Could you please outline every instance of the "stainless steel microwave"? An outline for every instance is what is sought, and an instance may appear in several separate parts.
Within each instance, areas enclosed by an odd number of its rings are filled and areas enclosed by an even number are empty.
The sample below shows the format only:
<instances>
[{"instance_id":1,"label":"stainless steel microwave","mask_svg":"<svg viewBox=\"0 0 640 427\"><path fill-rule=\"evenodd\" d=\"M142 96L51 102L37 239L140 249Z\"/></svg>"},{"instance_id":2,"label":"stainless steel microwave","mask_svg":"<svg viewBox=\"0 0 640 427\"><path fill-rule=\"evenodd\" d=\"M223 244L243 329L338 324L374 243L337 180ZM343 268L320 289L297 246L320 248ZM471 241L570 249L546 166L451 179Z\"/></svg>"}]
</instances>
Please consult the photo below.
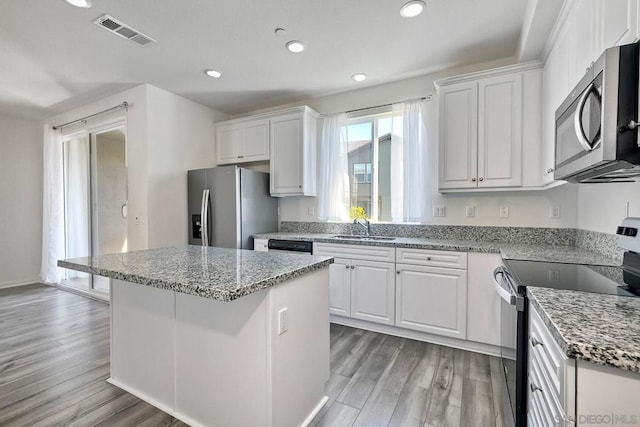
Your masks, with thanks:
<instances>
[{"instance_id":1,"label":"stainless steel microwave","mask_svg":"<svg viewBox=\"0 0 640 427\"><path fill-rule=\"evenodd\" d=\"M621 182L632 181L640 177L640 141L638 137L639 73L639 43L634 43L607 49L592 65L582 79L556 111L555 118L556 129L555 136L555 158L554 179L572 182Z\"/></svg>"}]
</instances>

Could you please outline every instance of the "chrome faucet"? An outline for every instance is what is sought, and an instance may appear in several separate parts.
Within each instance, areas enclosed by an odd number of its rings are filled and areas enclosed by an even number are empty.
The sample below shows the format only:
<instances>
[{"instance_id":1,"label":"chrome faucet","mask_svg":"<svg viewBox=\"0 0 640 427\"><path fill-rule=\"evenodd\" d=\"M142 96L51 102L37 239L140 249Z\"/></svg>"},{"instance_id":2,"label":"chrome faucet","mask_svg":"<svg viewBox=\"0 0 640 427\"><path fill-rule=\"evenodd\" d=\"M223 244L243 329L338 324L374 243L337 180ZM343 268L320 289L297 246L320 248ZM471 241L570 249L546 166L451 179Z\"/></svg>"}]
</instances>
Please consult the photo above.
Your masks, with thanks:
<instances>
[{"instance_id":1,"label":"chrome faucet","mask_svg":"<svg viewBox=\"0 0 640 427\"><path fill-rule=\"evenodd\" d=\"M358 224L365 228L366 230L366 236L369 237L371 236L371 222L366 219L360 219L356 218L355 220L354 218L353 224Z\"/></svg>"}]
</instances>

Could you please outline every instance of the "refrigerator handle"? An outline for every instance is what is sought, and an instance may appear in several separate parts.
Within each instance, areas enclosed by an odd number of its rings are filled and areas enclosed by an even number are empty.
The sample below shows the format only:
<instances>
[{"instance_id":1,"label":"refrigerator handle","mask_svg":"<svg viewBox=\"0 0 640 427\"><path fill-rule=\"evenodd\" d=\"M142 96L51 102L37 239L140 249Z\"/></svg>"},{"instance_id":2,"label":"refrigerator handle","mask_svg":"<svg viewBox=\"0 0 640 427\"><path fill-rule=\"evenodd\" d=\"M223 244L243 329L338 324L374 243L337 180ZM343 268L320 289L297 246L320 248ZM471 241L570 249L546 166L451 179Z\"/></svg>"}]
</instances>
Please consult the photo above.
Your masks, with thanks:
<instances>
[{"instance_id":1,"label":"refrigerator handle","mask_svg":"<svg viewBox=\"0 0 640 427\"><path fill-rule=\"evenodd\" d=\"M209 189L203 190L201 205L201 230L202 246L209 246L208 237L208 203Z\"/></svg>"}]
</instances>

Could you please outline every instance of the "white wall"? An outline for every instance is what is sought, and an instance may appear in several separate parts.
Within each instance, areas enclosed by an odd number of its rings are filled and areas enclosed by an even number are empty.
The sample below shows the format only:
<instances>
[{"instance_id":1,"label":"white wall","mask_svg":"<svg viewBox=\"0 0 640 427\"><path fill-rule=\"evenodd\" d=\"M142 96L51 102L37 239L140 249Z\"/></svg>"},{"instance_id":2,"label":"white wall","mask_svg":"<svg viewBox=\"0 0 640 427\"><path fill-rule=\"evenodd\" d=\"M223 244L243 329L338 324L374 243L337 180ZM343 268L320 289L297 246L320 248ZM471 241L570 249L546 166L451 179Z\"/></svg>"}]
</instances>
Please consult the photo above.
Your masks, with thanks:
<instances>
[{"instance_id":1,"label":"white wall","mask_svg":"<svg viewBox=\"0 0 640 427\"><path fill-rule=\"evenodd\" d=\"M41 259L42 204L42 128L38 122L14 118L0 115L0 210L0 287L29 283L38 282Z\"/></svg>"},{"instance_id":2,"label":"white wall","mask_svg":"<svg viewBox=\"0 0 640 427\"><path fill-rule=\"evenodd\" d=\"M426 118L428 130L431 179L425 186L425 190L432 196L434 204L446 206L447 216L434 218L433 224L557 227L575 227L577 216L577 191L575 187L568 186L542 191L530 191L454 194L439 194L437 188L438 99L433 84L434 80L449 76L498 67L512 63L512 59L503 60L472 66L386 84L318 98L307 99L298 103L275 107L269 110L278 109L294 105L308 105L320 113L332 113L395 102L433 94L432 100L427 102ZM318 219L309 213L315 206L315 198L307 197L287 197L280 200L281 221L313 221ZM561 218L549 218L549 210L551 206L559 206L561 210ZM499 209L502 204L510 207L510 216L506 218L499 218ZM465 215L465 209L467 205L475 206L475 217L469 219Z\"/></svg>"},{"instance_id":3,"label":"white wall","mask_svg":"<svg viewBox=\"0 0 640 427\"><path fill-rule=\"evenodd\" d=\"M577 184L578 190L578 228L613 234L625 216L640 217L640 181L635 183L601 184ZM627 213L627 201L630 205Z\"/></svg>"},{"instance_id":4,"label":"white wall","mask_svg":"<svg viewBox=\"0 0 640 427\"><path fill-rule=\"evenodd\" d=\"M148 86L148 200L149 216L148 227L149 233L148 244L149 248L176 245L186 245L188 241L187 183L187 171L191 169L205 168L215 166L215 123L226 118L223 114L159 88Z\"/></svg>"},{"instance_id":5,"label":"white wall","mask_svg":"<svg viewBox=\"0 0 640 427\"><path fill-rule=\"evenodd\" d=\"M128 111L120 110L91 121L89 125L112 122L124 118L126 122L126 134L128 177L128 250L136 250L171 245L182 245L187 243L186 171L190 169L215 166L214 145L214 122L223 118L223 114L214 110L150 85L145 84L48 119L47 124L60 124L101 111L126 101L130 104Z\"/></svg>"}]
</instances>

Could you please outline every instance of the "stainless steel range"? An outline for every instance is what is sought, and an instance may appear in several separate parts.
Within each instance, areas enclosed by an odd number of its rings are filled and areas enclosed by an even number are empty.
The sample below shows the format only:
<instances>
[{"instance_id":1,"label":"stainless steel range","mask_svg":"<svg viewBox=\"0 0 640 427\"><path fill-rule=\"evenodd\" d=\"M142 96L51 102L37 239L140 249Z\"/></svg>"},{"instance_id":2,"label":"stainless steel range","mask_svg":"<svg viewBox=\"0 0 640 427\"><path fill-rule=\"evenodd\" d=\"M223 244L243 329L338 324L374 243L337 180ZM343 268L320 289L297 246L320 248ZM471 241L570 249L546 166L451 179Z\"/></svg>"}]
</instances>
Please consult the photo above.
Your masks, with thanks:
<instances>
[{"instance_id":1,"label":"stainless steel range","mask_svg":"<svg viewBox=\"0 0 640 427\"><path fill-rule=\"evenodd\" d=\"M529 302L527 296L527 287L540 287L617 295L627 297L640 297L640 218L626 218L617 230L618 246L625 251L622 266L587 265L517 260L504 260L504 266L494 270L494 282L496 291L502 299L501 312L501 357L514 424L519 427L526 426L527 378L527 347Z\"/></svg>"}]
</instances>

